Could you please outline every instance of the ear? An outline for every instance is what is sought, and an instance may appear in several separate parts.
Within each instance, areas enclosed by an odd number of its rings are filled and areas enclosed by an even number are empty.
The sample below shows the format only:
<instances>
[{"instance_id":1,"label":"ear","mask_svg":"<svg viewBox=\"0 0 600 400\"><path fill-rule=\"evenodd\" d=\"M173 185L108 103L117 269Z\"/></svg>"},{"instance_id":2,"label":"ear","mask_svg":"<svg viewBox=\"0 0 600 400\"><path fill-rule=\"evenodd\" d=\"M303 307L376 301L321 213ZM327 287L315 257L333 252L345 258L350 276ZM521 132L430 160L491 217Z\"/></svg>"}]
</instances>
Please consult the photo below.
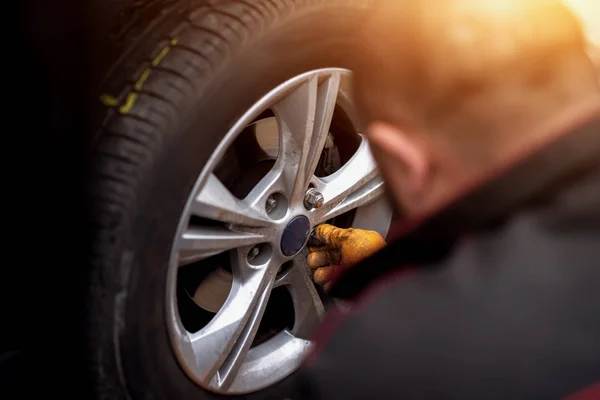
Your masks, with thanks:
<instances>
[{"instance_id":1,"label":"ear","mask_svg":"<svg viewBox=\"0 0 600 400\"><path fill-rule=\"evenodd\" d=\"M376 121L369 125L367 134L369 141L373 147L376 147L378 152L383 153L395 161L394 164L401 163L405 166L407 173L407 189L413 194L419 194L424 190L429 171L429 162L425 149L416 141L399 128L387 123Z\"/></svg>"}]
</instances>

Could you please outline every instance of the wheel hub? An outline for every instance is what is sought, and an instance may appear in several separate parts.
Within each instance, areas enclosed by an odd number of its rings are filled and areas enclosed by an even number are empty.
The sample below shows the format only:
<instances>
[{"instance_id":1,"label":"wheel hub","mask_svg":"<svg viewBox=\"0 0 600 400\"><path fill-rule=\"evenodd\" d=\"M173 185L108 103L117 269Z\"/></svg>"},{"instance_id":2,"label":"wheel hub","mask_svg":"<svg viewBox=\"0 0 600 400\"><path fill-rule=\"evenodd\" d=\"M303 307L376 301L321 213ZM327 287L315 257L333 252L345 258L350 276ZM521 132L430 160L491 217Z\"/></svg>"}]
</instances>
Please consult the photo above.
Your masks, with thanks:
<instances>
[{"instance_id":1,"label":"wheel hub","mask_svg":"<svg viewBox=\"0 0 600 400\"><path fill-rule=\"evenodd\" d=\"M288 223L283 232L281 239L281 250L284 255L290 257L300 252L308 240L310 233L310 222L308 218L304 216L297 216Z\"/></svg>"}]
</instances>

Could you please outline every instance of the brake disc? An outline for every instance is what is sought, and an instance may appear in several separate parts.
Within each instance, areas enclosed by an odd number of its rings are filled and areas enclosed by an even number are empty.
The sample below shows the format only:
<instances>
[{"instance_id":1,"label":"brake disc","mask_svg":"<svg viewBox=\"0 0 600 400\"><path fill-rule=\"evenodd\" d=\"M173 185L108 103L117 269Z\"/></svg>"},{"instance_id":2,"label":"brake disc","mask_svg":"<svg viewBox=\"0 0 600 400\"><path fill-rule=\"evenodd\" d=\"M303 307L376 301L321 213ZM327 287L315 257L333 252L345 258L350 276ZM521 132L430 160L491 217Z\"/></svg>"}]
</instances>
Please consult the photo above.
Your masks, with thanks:
<instances>
[{"instance_id":1,"label":"brake disc","mask_svg":"<svg viewBox=\"0 0 600 400\"><path fill-rule=\"evenodd\" d=\"M224 304L231 289L233 278L232 274L221 267L219 267L202 280L200 284L196 289L193 298L194 301L197 305L210 312L217 313Z\"/></svg>"}]
</instances>

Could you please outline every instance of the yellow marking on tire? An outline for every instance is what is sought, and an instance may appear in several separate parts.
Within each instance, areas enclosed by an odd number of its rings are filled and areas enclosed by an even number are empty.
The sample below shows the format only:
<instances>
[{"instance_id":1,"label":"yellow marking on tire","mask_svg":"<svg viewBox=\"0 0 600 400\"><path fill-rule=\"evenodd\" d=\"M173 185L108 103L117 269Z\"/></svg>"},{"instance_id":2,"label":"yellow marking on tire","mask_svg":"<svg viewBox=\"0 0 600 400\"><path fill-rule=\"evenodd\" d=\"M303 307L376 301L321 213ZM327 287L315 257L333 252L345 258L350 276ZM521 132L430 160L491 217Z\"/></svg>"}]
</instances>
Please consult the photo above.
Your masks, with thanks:
<instances>
[{"instance_id":1,"label":"yellow marking on tire","mask_svg":"<svg viewBox=\"0 0 600 400\"><path fill-rule=\"evenodd\" d=\"M119 109L120 113L125 114L129 112L133 108L138 97L138 92L142 90L144 84L150 76L152 71L151 67L148 67L141 75L135 83L131 92L127 96L124 104ZM152 67L158 66L173 46L177 44L177 38L172 38L168 45L164 47L152 61L151 63ZM114 97L106 94L100 95L100 100L106 105L112 107L116 106L118 104L118 100Z\"/></svg>"},{"instance_id":2,"label":"yellow marking on tire","mask_svg":"<svg viewBox=\"0 0 600 400\"><path fill-rule=\"evenodd\" d=\"M134 83L134 88L136 91L140 91L142 89L143 85L150 75L151 73L151 69L149 68L147 68L142 74L135 84Z\"/></svg>"},{"instance_id":3,"label":"yellow marking on tire","mask_svg":"<svg viewBox=\"0 0 600 400\"><path fill-rule=\"evenodd\" d=\"M160 64L160 63L168 53L169 52L171 47L177 44L177 39L173 38L167 46L161 50L157 56L156 56L152 62L152 66L156 67L156 66Z\"/></svg>"},{"instance_id":4,"label":"yellow marking on tire","mask_svg":"<svg viewBox=\"0 0 600 400\"><path fill-rule=\"evenodd\" d=\"M104 104L109 107L113 107L117 105L118 104L118 100L114 97L107 94L103 94L101 95L100 96L100 101Z\"/></svg>"},{"instance_id":5,"label":"yellow marking on tire","mask_svg":"<svg viewBox=\"0 0 600 400\"><path fill-rule=\"evenodd\" d=\"M125 103L119 109L122 114L125 114L129 112L135 104L136 100L137 100L138 94L135 92L130 92L127 96Z\"/></svg>"},{"instance_id":6,"label":"yellow marking on tire","mask_svg":"<svg viewBox=\"0 0 600 400\"><path fill-rule=\"evenodd\" d=\"M164 47L154 59L152 62L152 66L157 66L168 53L170 49L170 47Z\"/></svg>"}]
</instances>

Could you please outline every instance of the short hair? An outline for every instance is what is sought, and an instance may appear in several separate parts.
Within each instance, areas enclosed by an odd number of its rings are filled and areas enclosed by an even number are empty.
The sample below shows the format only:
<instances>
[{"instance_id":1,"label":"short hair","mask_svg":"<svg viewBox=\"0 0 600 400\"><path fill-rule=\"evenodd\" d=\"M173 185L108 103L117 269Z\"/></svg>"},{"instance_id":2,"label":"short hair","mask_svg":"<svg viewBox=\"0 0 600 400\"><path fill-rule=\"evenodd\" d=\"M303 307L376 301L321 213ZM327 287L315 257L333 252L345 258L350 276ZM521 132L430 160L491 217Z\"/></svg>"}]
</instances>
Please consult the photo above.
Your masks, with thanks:
<instances>
[{"instance_id":1,"label":"short hair","mask_svg":"<svg viewBox=\"0 0 600 400\"><path fill-rule=\"evenodd\" d=\"M536 90L548 84L561 61L576 55L585 57L586 41L577 18L558 0L456 0L428 1L384 0L361 29L358 42L360 58L355 66L356 78L355 88L358 102L366 121L381 120L408 127L423 121L441 120L458 110L465 101L489 93L506 84L524 85ZM505 12L482 9L495 3L512 9ZM430 7L423 13L422 7Z\"/></svg>"}]
</instances>

